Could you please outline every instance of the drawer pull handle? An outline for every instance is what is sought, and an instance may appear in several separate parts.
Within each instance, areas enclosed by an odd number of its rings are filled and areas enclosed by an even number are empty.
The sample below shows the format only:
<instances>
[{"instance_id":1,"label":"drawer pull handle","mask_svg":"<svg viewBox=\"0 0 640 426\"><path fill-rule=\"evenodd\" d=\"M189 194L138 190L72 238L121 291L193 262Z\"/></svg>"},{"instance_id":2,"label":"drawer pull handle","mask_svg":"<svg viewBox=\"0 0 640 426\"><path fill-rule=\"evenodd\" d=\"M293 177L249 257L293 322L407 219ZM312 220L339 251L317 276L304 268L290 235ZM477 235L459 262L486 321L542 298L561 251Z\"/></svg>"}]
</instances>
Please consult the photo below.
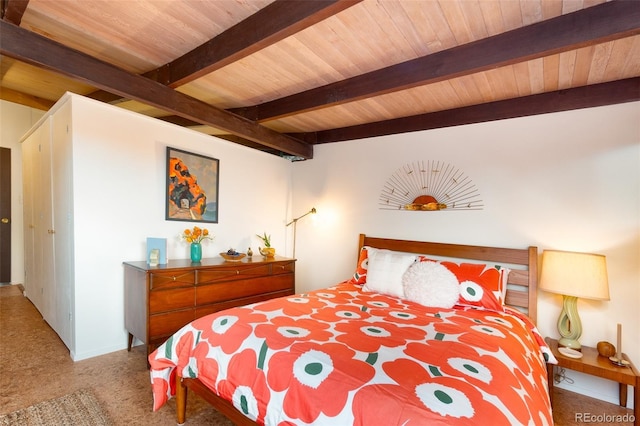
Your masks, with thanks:
<instances>
[{"instance_id":1,"label":"drawer pull handle","mask_svg":"<svg viewBox=\"0 0 640 426\"><path fill-rule=\"evenodd\" d=\"M174 276L172 277L174 282L176 281L176 277Z\"/></svg>"},{"instance_id":2,"label":"drawer pull handle","mask_svg":"<svg viewBox=\"0 0 640 426\"><path fill-rule=\"evenodd\" d=\"M236 270L236 274L239 275L239 270Z\"/></svg>"}]
</instances>

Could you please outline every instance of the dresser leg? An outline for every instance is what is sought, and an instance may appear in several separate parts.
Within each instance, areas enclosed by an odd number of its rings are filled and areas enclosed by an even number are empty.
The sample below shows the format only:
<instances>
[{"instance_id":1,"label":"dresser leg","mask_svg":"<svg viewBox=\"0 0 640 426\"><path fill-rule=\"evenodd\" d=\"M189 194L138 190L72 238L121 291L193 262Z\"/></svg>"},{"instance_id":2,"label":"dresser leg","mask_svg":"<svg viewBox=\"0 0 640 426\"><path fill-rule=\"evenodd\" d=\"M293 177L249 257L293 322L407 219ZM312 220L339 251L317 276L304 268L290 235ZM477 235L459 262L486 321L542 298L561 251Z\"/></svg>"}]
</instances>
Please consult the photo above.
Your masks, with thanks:
<instances>
[{"instance_id":1,"label":"dresser leg","mask_svg":"<svg viewBox=\"0 0 640 426\"><path fill-rule=\"evenodd\" d=\"M130 352L132 347L134 336L130 333L128 333L128 345L127 349L129 353Z\"/></svg>"}]
</instances>

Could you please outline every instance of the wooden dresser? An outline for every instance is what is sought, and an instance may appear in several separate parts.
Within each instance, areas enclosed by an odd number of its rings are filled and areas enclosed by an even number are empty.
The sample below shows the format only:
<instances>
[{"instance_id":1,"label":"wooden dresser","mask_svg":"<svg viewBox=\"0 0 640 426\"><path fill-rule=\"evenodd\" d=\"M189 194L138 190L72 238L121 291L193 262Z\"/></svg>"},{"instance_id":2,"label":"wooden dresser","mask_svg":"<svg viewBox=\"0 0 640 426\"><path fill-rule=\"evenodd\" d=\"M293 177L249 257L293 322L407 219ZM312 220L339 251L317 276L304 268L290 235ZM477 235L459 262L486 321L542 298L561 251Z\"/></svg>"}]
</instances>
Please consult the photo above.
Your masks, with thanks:
<instances>
[{"instance_id":1,"label":"wooden dresser","mask_svg":"<svg viewBox=\"0 0 640 426\"><path fill-rule=\"evenodd\" d=\"M170 261L166 264L151 267L144 261L124 262L125 318L125 327L129 334L128 348L130 351L134 337L147 344L147 353L150 353L181 327L199 317L225 309L283 296L295 294L295 260L281 257L267 258L259 256L237 262L227 262L220 257L202 259L201 263L193 264L188 259Z\"/></svg>"}]
</instances>

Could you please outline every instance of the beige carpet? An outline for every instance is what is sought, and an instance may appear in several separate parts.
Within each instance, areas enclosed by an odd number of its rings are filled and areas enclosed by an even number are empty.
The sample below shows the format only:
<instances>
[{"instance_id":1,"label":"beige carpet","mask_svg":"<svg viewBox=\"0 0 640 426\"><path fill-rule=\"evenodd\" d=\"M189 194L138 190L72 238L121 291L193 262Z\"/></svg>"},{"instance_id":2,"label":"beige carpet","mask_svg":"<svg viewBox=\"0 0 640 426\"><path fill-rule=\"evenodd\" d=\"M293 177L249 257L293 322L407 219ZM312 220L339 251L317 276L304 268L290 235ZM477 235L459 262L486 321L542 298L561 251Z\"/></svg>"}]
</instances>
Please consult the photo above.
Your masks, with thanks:
<instances>
[{"instance_id":1,"label":"beige carpet","mask_svg":"<svg viewBox=\"0 0 640 426\"><path fill-rule=\"evenodd\" d=\"M91 391L87 389L81 389L67 395L54 399L42 402L20 410L4 415L0 415L0 425L18 425L41 426L104 426L112 424L108 417Z\"/></svg>"}]
</instances>

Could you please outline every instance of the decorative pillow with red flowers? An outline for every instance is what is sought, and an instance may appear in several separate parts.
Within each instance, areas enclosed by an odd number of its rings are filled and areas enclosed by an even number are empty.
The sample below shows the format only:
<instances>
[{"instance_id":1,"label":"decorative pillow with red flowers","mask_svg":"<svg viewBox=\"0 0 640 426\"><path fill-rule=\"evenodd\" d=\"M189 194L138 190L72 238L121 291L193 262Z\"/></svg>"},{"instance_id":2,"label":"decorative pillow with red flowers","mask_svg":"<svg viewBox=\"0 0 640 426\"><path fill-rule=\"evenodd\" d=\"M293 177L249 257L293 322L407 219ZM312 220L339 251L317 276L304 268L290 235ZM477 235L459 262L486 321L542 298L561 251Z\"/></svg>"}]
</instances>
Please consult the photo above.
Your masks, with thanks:
<instances>
[{"instance_id":1,"label":"decorative pillow with red flowers","mask_svg":"<svg viewBox=\"0 0 640 426\"><path fill-rule=\"evenodd\" d=\"M457 305L479 307L501 311L503 311L504 300L505 298L507 281L510 270L498 265L494 266L485 264L463 263L458 263L447 261L440 261L440 263L452 272L456 277L460 286L460 295ZM420 257L420 261L433 261L426 257Z\"/></svg>"},{"instance_id":2,"label":"decorative pillow with red flowers","mask_svg":"<svg viewBox=\"0 0 640 426\"><path fill-rule=\"evenodd\" d=\"M354 284L365 284L366 282L368 267L369 253L377 250L370 247L364 246L360 252L359 258L355 273L352 277L348 282Z\"/></svg>"}]
</instances>

